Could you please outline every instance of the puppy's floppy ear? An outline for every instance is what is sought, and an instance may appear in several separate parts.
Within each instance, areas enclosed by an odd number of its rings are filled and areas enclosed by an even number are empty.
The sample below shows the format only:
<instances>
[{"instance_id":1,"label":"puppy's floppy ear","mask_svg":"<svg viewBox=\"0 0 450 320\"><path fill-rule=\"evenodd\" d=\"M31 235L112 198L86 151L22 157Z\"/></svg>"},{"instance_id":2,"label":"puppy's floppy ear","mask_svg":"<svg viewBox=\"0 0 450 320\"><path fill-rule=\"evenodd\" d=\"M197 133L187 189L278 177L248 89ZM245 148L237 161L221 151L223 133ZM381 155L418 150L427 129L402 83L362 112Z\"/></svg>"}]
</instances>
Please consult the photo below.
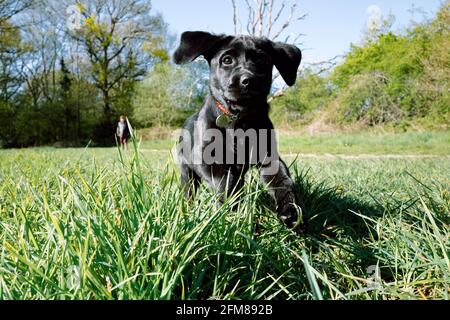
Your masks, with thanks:
<instances>
[{"instance_id":1,"label":"puppy's floppy ear","mask_svg":"<svg viewBox=\"0 0 450 320\"><path fill-rule=\"evenodd\" d=\"M280 73L287 85L292 86L296 83L298 69L300 65L302 57L302 53L296 46L279 42L272 42L273 53L272 56L274 64Z\"/></svg>"},{"instance_id":2,"label":"puppy's floppy ear","mask_svg":"<svg viewBox=\"0 0 450 320\"><path fill-rule=\"evenodd\" d=\"M225 39L225 36L221 35L215 35L205 32L198 31L194 32L185 32L182 34L180 44L173 56L173 59L176 64L185 64L189 63L193 61L197 58L202 55L209 61L212 57L212 51L219 43L221 41Z\"/></svg>"}]
</instances>

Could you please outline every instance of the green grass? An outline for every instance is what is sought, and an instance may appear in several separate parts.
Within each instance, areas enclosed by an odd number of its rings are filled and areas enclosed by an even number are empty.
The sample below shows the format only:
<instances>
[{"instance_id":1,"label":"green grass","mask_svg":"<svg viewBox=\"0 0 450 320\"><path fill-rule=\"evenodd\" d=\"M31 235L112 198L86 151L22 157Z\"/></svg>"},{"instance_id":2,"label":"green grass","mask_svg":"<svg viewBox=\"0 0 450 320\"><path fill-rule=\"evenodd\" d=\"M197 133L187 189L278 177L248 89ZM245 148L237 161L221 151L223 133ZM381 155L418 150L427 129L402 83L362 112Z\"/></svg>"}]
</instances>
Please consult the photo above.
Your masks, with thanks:
<instances>
[{"instance_id":1,"label":"green grass","mask_svg":"<svg viewBox=\"0 0 450 320\"><path fill-rule=\"evenodd\" d=\"M330 134L325 134L312 136L308 135L280 135L279 140L279 145L281 153L298 154L296 153L305 154L312 153L341 155L359 155L363 154L382 155L392 154L399 155L450 155L450 131L443 131L441 132L420 132L390 133L373 133L367 132L343 134L344 133ZM153 141L145 141L142 146L146 149L155 150L168 150L175 144L170 140L155 140Z\"/></svg>"},{"instance_id":2,"label":"green grass","mask_svg":"<svg viewBox=\"0 0 450 320\"><path fill-rule=\"evenodd\" d=\"M183 200L176 167L167 152L143 150L140 154L131 151L122 155L115 149L46 149L0 150L0 299L330 299L448 299L450 294L450 243L449 239L450 163L448 157L425 159L387 159L299 158L291 167L304 212L309 218L310 235L305 238L299 237L281 225L273 212L273 204L264 187L259 184L256 172L249 176L245 194L238 199L231 199L222 206L217 206L218 197L203 187L193 202ZM379 267L379 279L373 283L368 279L372 274Z\"/></svg>"},{"instance_id":3,"label":"green grass","mask_svg":"<svg viewBox=\"0 0 450 320\"><path fill-rule=\"evenodd\" d=\"M416 154L421 155L450 155L450 131L442 132L423 132L387 133L371 133L367 132L346 134L328 134L313 136L282 136L280 139L280 150L285 153L316 153L347 154L355 155L362 154L376 154L380 155L393 154L403 155L408 154L412 155Z\"/></svg>"}]
</instances>

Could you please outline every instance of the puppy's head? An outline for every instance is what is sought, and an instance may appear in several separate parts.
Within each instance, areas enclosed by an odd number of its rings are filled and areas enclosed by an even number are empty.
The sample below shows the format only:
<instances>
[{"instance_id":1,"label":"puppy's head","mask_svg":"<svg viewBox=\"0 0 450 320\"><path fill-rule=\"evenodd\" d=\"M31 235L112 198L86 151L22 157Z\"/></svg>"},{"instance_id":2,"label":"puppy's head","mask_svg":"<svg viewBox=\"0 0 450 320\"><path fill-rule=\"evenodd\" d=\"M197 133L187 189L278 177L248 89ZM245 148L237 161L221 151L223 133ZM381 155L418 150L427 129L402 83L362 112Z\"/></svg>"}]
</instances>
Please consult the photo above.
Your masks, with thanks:
<instances>
[{"instance_id":1,"label":"puppy's head","mask_svg":"<svg viewBox=\"0 0 450 320\"><path fill-rule=\"evenodd\" d=\"M277 68L286 83L290 86L294 85L297 77L297 71L301 61L301 51L295 46L283 43L273 42L265 38L256 38L248 36L235 36L215 35L204 32L184 32L181 37L181 42L173 57L176 64L185 64L193 61L200 56L204 56L210 66L210 86L213 97L219 102L224 105L233 113L244 112L249 108L253 108L262 102L266 102L271 87L273 66Z\"/></svg>"}]
</instances>

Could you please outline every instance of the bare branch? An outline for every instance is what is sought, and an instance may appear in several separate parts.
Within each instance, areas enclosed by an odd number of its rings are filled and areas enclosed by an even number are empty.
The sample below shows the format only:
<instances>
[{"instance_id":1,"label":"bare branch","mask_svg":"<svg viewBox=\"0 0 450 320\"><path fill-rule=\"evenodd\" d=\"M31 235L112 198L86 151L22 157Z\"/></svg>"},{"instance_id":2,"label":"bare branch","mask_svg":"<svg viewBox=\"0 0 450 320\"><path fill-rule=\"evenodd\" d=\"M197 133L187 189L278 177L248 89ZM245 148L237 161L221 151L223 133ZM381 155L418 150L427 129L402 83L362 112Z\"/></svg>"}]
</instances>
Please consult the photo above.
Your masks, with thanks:
<instances>
[{"instance_id":1,"label":"bare branch","mask_svg":"<svg viewBox=\"0 0 450 320\"><path fill-rule=\"evenodd\" d=\"M286 6L284 0L275 18L271 24L272 26L276 24L280 18L282 13L284 12Z\"/></svg>"},{"instance_id":2,"label":"bare branch","mask_svg":"<svg viewBox=\"0 0 450 320\"><path fill-rule=\"evenodd\" d=\"M257 0L256 4L258 9L257 10L258 14L257 18L258 32L257 34L260 38L263 34L263 27L264 17L267 5L268 4L264 1L266 0Z\"/></svg>"},{"instance_id":3,"label":"bare branch","mask_svg":"<svg viewBox=\"0 0 450 320\"><path fill-rule=\"evenodd\" d=\"M273 10L274 0L270 0L269 2L269 6L268 13L266 29L267 29L267 34L269 37L273 26L272 20L272 16Z\"/></svg>"},{"instance_id":4,"label":"bare branch","mask_svg":"<svg viewBox=\"0 0 450 320\"><path fill-rule=\"evenodd\" d=\"M230 0L232 6L233 12L233 20L234 30L234 34L238 34L238 14L237 10L236 1L234 0Z\"/></svg>"},{"instance_id":5,"label":"bare branch","mask_svg":"<svg viewBox=\"0 0 450 320\"><path fill-rule=\"evenodd\" d=\"M247 10L246 32L252 36L262 37L264 36L275 41L281 36L296 22L305 19L307 15L305 14L298 14L298 6L297 1L290 5L288 0L284 0L277 4L275 0L244 0ZM233 11L233 22L236 35L238 33L239 15L237 11L237 0L230 0ZM302 35L302 34L295 33L286 37L286 39L294 41L295 44ZM289 7L289 14L281 25L280 24L283 17ZM273 31L277 28L276 32Z\"/></svg>"},{"instance_id":6,"label":"bare branch","mask_svg":"<svg viewBox=\"0 0 450 320\"><path fill-rule=\"evenodd\" d=\"M289 16L279 30L272 39L276 40L292 23L295 19L296 21L304 19L306 16L306 14L304 14L299 17L295 18L295 14L297 6L297 3L294 3L291 7Z\"/></svg>"}]
</instances>

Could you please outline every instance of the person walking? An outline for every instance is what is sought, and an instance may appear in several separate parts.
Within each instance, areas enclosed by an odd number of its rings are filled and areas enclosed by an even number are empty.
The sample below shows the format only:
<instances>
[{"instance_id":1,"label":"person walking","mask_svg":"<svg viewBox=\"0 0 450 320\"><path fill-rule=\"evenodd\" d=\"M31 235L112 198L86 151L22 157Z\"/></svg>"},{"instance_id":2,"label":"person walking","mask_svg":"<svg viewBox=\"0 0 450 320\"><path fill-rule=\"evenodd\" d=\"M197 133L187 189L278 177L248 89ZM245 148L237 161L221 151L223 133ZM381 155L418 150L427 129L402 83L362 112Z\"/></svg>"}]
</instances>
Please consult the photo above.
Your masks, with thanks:
<instances>
[{"instance_id":1,"label":"person walking","mask_svg":"<svg viewBox=\"0 0 450 320\"><path fill-rule=\"evenodd\" d=\"M128 150L128 140L130 136L130 131L128 126L126 116L122 115L119 120L117 128L116 133L119 139L120 144L123 150Z\"/></svg>"}]
</instances>

